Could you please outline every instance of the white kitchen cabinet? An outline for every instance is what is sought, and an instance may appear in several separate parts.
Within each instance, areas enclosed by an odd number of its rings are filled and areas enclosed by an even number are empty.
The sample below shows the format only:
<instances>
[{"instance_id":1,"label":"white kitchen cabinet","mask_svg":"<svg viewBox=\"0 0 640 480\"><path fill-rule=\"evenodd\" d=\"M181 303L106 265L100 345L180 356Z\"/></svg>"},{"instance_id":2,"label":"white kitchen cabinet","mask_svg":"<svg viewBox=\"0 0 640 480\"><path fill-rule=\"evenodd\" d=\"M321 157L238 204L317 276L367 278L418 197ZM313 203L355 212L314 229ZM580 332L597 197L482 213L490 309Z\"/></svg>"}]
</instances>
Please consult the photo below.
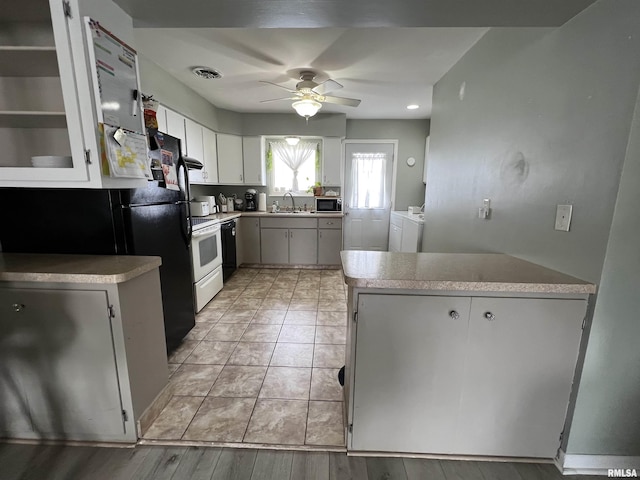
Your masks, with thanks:
<instances>
[{"instance_id":1,"label":"white kitchen cabinet","mask_svg":"<svg viewBox=\"0 0 640 480\"><path fill-rule=\"evenodd\" d=\"M242 252L242 258L238 260L239 264L245 263L248 264L259 264L261 261L260 253L261 247L260 224L260 219L257 217L241 217L238 219L239 231L237 238L240 244L240 248Z\"/></svg>"},{"instance_id":2,"label":"white kitchen cabinet","mask_svg":"<svg viewBox=\"0 0 640 480\"><path fill-rule=\"evenodd\" d=\"M289 263L296 265L314 265L318 263L318 236L317 229L299 229L289 229Z\"/></svg>"},{"instance_id":3,"label":"white kitchen cabinet","mask_svg":"<svg viewBox=\"0 0 640 480\"><path fill-rule=\"evenodd\" d=\"M289 264L289 230L285 228L261 228L260 235L260 242L262 263L267 264Z\"/></svg>"},{"instance_id":4,"label":"white kitchen cabinet","mask_svg":"<svg viewBox=\"0 0 640 480\"><path fill-rule=\"evenodd\" d=\"M400 252L402 244L402 227L390 222L389 243L389 252Z\"/></svg>"},{"instance_id":5,"label":"white kitchen cabinet","mask_svg":"<svg viewBox=\"0 0 640 480\"><path fill-rule=\"evenodd\" d=\"M166 115L167 109L163 105L159 105L156 114L156 118L158 125L158 131L162 133L168 133L167 128L167 113Z\"/></svg>"},{"instance_id":6,"label":"white kitchen cabinet","mask_svg":"<svg viewBox=\"0 0 640 480\"><path fill-rule=\"evenodd\" d=\"M402 234L400 252L407 252L416 253L420 251L422 242L423 223L405 218L402 223Z\"/></svg>"},{"instance_id":7,"label":"white kitchen cabinet","mask_svg":"<svg viewBox=\"0 0 640 480\"><path fill-rule=\"evenodd\" d=\"M355 350L351 415L353 427L349 449L368 451L553 458L559 446L576 364L587 303L584 299L560 298L513 298L376 294L358 293L356 330L350 334Z\"/></svg>"},{"instance_id":8,"label":"white kitchen cabinet","mask_svg":"<svg viewBox=\"0 0 640 480\"><path fill-rule=\"evenodd\" d=\"M9 34L0 36L0 143L4 149L0 162L0 187L126 188L144 186L146 179L119 179L102 176L98 143L96 106L91 75L93 68L87 56L85 28L78 0L51 0L41 5L30 2L16 3L11 9L3 11L2 29ZM72 166L63 168L34 168L31 163L31 156L72 156Z\"/></svg>"},{"instance_id":9,"label":"white kitchen cabinet","mask_svg":"<svg viewBox=\"0 0 640 480\"><path fill-rule=\"evenodd\" d=\"M187 154L186 147L186 138L185 117L178 113L170 109L166 109L167 129L167 133L172 136L180 139L181 149L182 156Z\"/></svg>"},{"instance_id":10,"label":"white kitchen cabinet","mask_svg":"<svg viewBox=\"0 0 640 480\"><path fill-rule=\"evenodd\" d=\"M355 378L353 402L353 428L351 450L373 451L448 453L455 451L455 427L457 423L457 407L460 397L464 372L471 298L461 297L376 295L360 294L358 300L357 342L355 349Z\"/></svg>"},{"instance_id":11,"label":"white kitchen cabinet","mask_svg":"<svg viewBox=\"0 0 640 480\"><path fill-rule=\"evenodd\" d=\"M203 175L204 183L209 184L218 184L218 165L217 146L216 133L203 126L203 160L204 165L203 170Z\"/></svg>"},{"instance_id":12,"label":"white kitchen cabinet","mask_svg":"<svg viewBox=\"0 0 640 480\"><path fill-rule=\"evenodd\" d=\"M0 422L0 436L9 438L120 442L134 443L138 437L136 424L167 383L167 366L159 273L156 269L119 284L84 284L21 282L0 282L0 384L0 418L11 418L11 422Z\"/></svg>"},{"instance_id":13,"label":"white kitchen cabinet","mask_svg":"<svg viewBox=\"0 0 640 480\"><path fill-rule=\"evenodd\" d=\"M586 312L585 300L502 298L472 298L468 338L469 342L466 351L467 358L460 404L456 444L457 451L472 455L489 455L523 457L554 458L559 446L559 437L563 428L580 343L582 322Z\"/></svg>"},{"instance_id":14,"label":"white kitchen cabinet","mask_svg":"<svg viewBox=\"0 0 640 480\"><path fill-rule=\"evenodd\" d=\"M247 185L266 186L266 168L262 144L262 137L255 136L242 137L244 173L244 183Z\"/></svg>"},{"instance_id":15,"label":"white kitchen cabinet","mask_svg":"<svg viewBox=\"0 0 640 480\"><path fill-rule=\"evenodd\" d=\"M242 136L218 133L217 138L218 168L219 184L244 184Z\"/></svg>"},{"instance_id":16,"label":"white kitchen cabinet","mask_svg":"<svg viewBox=\"0 0 640 480\"><path fill-rule=\"evenodd\" d=\"M342 182L342 139L335 137L323 137L322 156L322 178L321 183L325 186L341 186Z\"/></svg>"},{"instance_id":17,"label":"white kitchen cabinet","mask_svg":"<svg viewBox=\"0 0 640 480\"><path fill-rule=\"evenodd\" d=\"M404 212L397 212L393 211L390 216L389 237L389 252L403 252L416 253L421 250L424 222Z\"/></svg>"},{"instance_id":18,"label":"white kitchen cabinet","mask_svg":"<svg viewBox=\"0 0 640 480\"><path fill-rule=\"evenodd\" d=\"M184 119L185 125L186 155L202 162L204 157L203 136L203 126L187 118Z\"/></svg>"}]
</instances>

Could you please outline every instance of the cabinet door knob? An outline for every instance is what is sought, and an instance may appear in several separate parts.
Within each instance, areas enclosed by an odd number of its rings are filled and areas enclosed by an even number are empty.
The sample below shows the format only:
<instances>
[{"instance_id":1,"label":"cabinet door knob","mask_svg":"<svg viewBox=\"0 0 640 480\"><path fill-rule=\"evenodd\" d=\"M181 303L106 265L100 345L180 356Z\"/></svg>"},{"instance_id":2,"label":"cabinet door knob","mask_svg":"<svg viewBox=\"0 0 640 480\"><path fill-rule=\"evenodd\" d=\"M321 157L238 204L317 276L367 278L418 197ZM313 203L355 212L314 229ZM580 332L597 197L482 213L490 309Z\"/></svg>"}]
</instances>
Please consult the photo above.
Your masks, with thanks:
<instances>
[{"instance_id":1,"label":"cabinet door knob","mask_svg":"<svg viewBox=\"0 0 640 480\"><path fill-rule=\"evenodd\" d=\"M451 310L449 313L449 316L453 319L458 319L460 317L459 313L455 310Z\"/></svg>"},{"instance_id":2,"label":"cabinet door knob","mask_svg":"<svg viewBox=\"0 0 640 480\"><path fill-rule=\"evenodd\" d=\"M490 312L486 312L485 311L484 316L487 320L492 321L496 318L494 314Z\"/></svg>"},{"instance_id":3,"label":"cabinet door knob","mask_svg":"<svg viewBox=\"0 0 640 480\"><path fill-rule=\"evenodd\" d=\"M20 312L24 310L25 309L25 305L24 304L16 303L12 305L12 309L13 308L15 312Z\"/></svg>"}]
</instances>

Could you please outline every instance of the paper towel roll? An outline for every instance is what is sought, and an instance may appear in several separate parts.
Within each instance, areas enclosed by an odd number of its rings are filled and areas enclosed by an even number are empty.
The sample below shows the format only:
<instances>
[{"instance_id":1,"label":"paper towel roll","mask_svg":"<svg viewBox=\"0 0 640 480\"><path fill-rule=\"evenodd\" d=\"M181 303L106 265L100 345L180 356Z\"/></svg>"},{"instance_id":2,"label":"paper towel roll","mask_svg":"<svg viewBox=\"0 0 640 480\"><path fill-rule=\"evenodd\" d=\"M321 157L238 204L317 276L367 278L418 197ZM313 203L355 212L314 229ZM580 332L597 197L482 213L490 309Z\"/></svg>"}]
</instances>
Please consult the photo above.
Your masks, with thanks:
<instances>
[{"instance_id":1,"label":"paper towel roll","mask_svg":"<svg viewBox=\"0 0 640 480\"><path fill-rule=\"evenodd\" d=\"M258 211L266 212L266 194L264 193L259 193L258 198Z\"/></svg>"}]
</instances>

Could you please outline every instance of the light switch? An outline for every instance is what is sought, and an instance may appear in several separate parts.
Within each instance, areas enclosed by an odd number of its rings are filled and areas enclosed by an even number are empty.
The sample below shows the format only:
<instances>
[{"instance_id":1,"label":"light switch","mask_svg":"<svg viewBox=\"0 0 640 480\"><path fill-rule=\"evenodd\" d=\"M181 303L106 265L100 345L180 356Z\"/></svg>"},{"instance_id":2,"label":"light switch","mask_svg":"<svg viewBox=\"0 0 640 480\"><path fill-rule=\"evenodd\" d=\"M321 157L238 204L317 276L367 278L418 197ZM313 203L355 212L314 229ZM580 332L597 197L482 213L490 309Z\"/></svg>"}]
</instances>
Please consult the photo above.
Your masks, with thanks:
<instances>
[{"instance_id":1,"label":"light switch","mask_svg":"<svg viewBox=\"0 0 640 480\"><path fill-rule=\"evenodd\" d=\"M572 214L572 205L557 205L557 208L555 224L555 230L564 231L569 231Z\"/></svg>"}]
</instances>

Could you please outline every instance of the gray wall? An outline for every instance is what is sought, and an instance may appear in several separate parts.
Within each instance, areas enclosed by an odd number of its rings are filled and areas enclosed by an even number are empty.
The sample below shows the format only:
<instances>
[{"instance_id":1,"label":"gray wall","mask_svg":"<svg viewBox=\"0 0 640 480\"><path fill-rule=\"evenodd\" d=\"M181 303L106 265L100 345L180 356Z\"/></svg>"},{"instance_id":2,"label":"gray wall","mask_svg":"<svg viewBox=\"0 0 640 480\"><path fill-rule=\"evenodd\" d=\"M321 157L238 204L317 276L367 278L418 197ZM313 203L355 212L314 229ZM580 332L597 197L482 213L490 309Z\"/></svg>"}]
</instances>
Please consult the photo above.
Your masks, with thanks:
<instances>
[{"instance_id":1,"label":"gray wall","mask_svg":"<svg viewBox=\"0 0 640 480\"><path fill-rule=\"evenodd\" d=\"M346 133L346 114L325 114L319 113L307 121L295 113L288 114L286 113L282 114L274 113L269 114L255 113L243 113L242 116L242 131L244 135L299 135L337 137L344 137Z\"/></svg>"},{"instance_id":2,"label":"gray wall","mask_svg":"<svg viewBox=\"0 0 640 480\"><path fill-rule=\"evenodd\" d=\"M147 95L151 95L162 104L201 124L219 132L235 134L242 134L242 119L239 113L217 108L194 91L180 82L153 62L139 54L139 65L142 91Z\"/></svg>"},{"instance_id":3,"label":"gray wall","mask_svg":"<svg viewBox=\"0 0 640 480\"><path fill-rule=\"evenodd\" d=\"M640 324L638 320L640 305L640 218L638 211L640 199L640 94L636 104L630 139L619 188L594 317L572 424L568 441L567 453L583 454L640 455L640 356Z\"/></svg>"},{"instance_id":4,"label":"gray wall","mask_svg":"<svg viewBox=\"0 0 640 480\"><path fill-rule=\"evenodd\" d=\"M597 3L558 29L494 29L487 33L435 86L426 195L426 223L423 251L442 252L505 252L592 281L600 278L640 72L640 2L633 0L605 0ZM570 233L553 230L556 204L574 204L573 219ZM477 210L486 196L492 199L493 216L490 220L477 219ZM466 82L464 100L458 98L462 82Z\"/></svg>"},{"instance_id":5,"label":"gray wall","mask_svg":"<svg viewBox=\"0 0 640 480\"><path fill-rule=\"evenodd\" d=\"M640 107L636 107L640 72L640 2L633 0L601 0L557 30L494 29L476 44L435 87L426 196L425 251L491 251L509 253L601 284L567 445L567 453L578 454L640 455L640 359L638 322L640 281L640 219L636 211L640 200ZM573 203L574 215L570 233L553 231L556 203ZM493 216L488 222L475 218L483 197L492 198ZM465 82L465 96L460 100L460 85Z\"/></svg>"},{"instance_id":6,"label":"gray wall","mask_svg":"<svg viewBox=\"0 0 640 480\"><path fill-rule=\"evenodd\" d=\"M425 187L422 181L426 137L429 133L429 120L347 120L347 127L346 131L348 139L398 139L398 164L396 182L396 202L393 210L407 210L407 206L414 205L420 206L424 201ZM410 168L405 161L410 157L416 158L416 164Z\"/></svg>"}]
</instances>

